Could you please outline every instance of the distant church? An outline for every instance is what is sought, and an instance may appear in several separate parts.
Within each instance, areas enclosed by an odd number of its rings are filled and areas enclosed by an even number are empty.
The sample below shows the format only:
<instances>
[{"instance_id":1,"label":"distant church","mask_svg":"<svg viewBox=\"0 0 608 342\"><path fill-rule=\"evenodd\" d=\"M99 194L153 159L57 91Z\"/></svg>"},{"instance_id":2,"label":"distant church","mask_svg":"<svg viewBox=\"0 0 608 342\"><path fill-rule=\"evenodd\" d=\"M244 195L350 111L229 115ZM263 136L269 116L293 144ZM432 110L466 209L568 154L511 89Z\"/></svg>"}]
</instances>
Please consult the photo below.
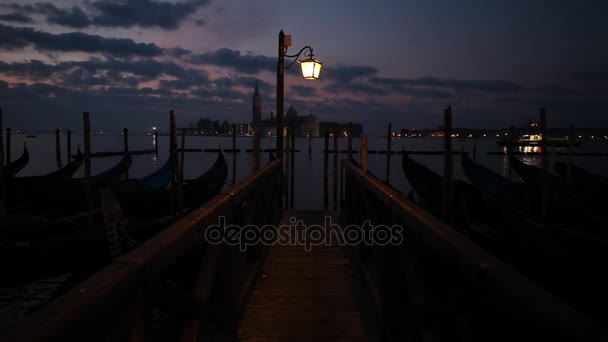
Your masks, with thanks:
<instances>
[{"instance_id":1,"label":"distant church","mask_svg":"<svg viewBox=\"0 0 608 342\"><path fill-rule=\"evenodd\" d=\"M319 137L319 125L316 121L316 116L311 113L309 115L299 116L294 107L290 105L284 118L284 126L289 127L294 129L296 136L306 136ZM269 136L276 135L276 119L275 119L272 111L271 110L269 119L262 120L261 116L262 116L261 96L259 90L257 79L252 100L252 123L253 129L263 135L267 135Z\"/></svg>"}]
</instances>

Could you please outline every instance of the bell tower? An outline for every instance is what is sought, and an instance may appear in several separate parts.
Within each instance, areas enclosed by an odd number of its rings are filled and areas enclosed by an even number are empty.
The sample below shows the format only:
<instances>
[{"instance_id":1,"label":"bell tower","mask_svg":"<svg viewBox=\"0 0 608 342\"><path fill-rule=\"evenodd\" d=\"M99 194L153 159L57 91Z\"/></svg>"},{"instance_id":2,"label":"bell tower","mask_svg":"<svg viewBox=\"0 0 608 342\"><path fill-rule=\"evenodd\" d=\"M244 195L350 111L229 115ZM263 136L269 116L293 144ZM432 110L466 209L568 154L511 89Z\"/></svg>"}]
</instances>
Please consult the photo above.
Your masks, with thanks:
<instances>
[{"instance_id":1,"label":"bell tower","mask_svg":"<svg viewBox=\"0 0 608 342\"><path fill-rule=\"evenodd\" d=\"M259 89L257 79L256 81L255 88L252 101L252 122L255 124L260 122L261 120L261 115L262 111L261 104L261 97L259 93Z\"/></svg>"}]
</instances>

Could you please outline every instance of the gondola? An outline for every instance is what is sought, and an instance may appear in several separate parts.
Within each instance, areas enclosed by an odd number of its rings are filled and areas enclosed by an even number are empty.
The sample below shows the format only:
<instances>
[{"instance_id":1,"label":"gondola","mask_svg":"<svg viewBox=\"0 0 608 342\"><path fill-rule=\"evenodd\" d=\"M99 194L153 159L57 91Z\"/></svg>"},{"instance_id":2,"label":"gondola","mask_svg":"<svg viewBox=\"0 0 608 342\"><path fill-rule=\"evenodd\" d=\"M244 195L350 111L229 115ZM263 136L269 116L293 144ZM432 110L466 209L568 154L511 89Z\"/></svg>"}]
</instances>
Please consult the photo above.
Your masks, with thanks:
<instances>
[{"instance_id":1,"label":"gondola","mask_svg":"<svg viewBox=\"0 0 608 342\"><path fill-rule=\"evenodd\" d=\"M60 185L64 179L71 178L76 171L80 168L83 162L83 155L79 152L75 159L62 168L45 175L20 177L9 177L6 179L7 191L7 207L10 208L28 206L34 202L42 202L47 195L56 191L61 191Z\"/></svg>"},{"instance_id":2,"label":"gondola","mask_svg":"<svg viewBox=\"0 0 608 342\"><path fill-rule=\"evenodd\" d=\"M24 142L24 150L21 156L17 159L13 161L12 161L5 166L5 172L7 177L13 177L27 165L29 161L29 153L26 145Z\"/></svg>"},{"instance_id":3,"label":"gondola","mask_svg":"<svg viewBox=\"0 0 608 342\"><path fill-rule=\"evenodd\" d=\"M100 267L109 260L108 245L106 231L103 224L97 224L93 227L82 229L72 228L71 233L67 233L41 238L36 234L37 238L26 239L28 235L20 234L0 237L0 252L3 256L2 260L4 272L15 282L21 282L38 279L45 276L59 272L88 270ZM178 216L168 217L163 215L169 212L170 189L165 189L167 196L160 197L161 203L154 203L144 199L155 198L154 194L149 194L135 201L126 203L124 208L125 226L121 231L129 241L141 242L158 232L172 222ZM194 209L215 196L223 188L228 172L228 167L223 154L219 152L217 159L211 168L199 177L184 184L184 201L189 209ZM159 180L166 169L162 168L154 176L144 178ZM11 258L20 260L18 266L9 262ZM153 214L148 217L142 214L144 209ZM137 213L143 216L136 217Z\"/></svg>"},{"instance_id":4,"label":"gondola","mask_svg":"<svg viewBox=\"0 0 608 342\"><path fill-rule=\"evenodd\" d=\"M130 154L125 154L118 163L109 169L98 174L91 176L88 181L90 186L95 187L100 187L105 185L111 182L119 180L127 173L132 164L132 159ZM87 181L85 177L81 178L73 179L77 182L84 185Z\"/></svg>"},{"instance_id":5,"label":"gondola","mask_svg":"<svg viewBox=\"0 0 608 342\"><path fill-rule=\"evenodd\" d=\"M608 178L596 174L576 165L571 165L571 177L568 176L568 164L563 162L555 162L553 166L556 173L564 180L573 184L577 188L594 196L604 196L608 190Z\"/></svg>"},{"instance_id":6,"label":"gondola","mask_svg":"<svg viewBox=\"0 0 608 342\"><path fill-rule=\"evenodd\" d=\"M402 167L408 181L416 195L416 202L423 208L434 216L441 217L443 186L443 178L425 166L413 160L405 150L402 150ZM452 184L452 204L454 216L452 219L455 225L461 228L467 228L470 215L479 216L485 213L483 200L480 192L470 184L460 180L454 180Z\"/></svg>"},{"instance_id":7,"label":"gondola","mask_svg":"<svg viewBox=\"0 0 608 342\"><path fill-rule=\"evenodd\" d=\"M228 166L223 153L220 148L215 162L207 171L197 178L189 180L184 180L182 185L183 203L183 211L195 208L206 202L217 194L225 184L228 173ZM136 201L132 201L123 204L123 208L125 215L139 218L140 219L153 219L162 216L170 215L172 211L176 211L176 193L171 189L166 189L159 191L155 191Z\"/></svg>"}]
</instances>

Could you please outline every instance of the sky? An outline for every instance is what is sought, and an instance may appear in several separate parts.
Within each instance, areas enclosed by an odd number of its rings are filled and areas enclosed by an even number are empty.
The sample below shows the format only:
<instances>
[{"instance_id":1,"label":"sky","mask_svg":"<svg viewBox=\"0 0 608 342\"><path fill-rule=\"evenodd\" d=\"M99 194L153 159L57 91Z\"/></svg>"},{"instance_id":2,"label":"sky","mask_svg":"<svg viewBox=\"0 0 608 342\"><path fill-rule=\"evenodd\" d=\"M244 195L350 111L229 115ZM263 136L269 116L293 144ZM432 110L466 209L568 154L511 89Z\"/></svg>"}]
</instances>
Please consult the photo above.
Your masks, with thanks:
<instances>
[{"instance_id":1,"label":"sky","mask_svg":"<svg viewBox=\"0 0 608 342\"><path fill-rule=\"evenodd\" d=\"M441 125L444 107L452 106L455 127L496 128L525 125L538 119L539 107L546 107L549 127L576 127L608 126L608 27L604 20L608 12L608 1L512 0L506 1L360 0L305 1L251 0L66 0L58 1L0 0L0 105L4 114L4 126L16 129L77 129L82 127L82 112L90 112L92 129L146 131L154 127L167 128L169 109L176 112L178 126L186 126L204 117L232 122L251 122L253 87L259 82L264 118L276 109L276 71L279 31L292 36L291 55L308 45L313 47L315 57L324 63L320 79L312 81L301 79L297 64L285 72L285 107L293 105L301 116L313 112L319 121L360 122L368 134L383 134L389 121L396 128L434 128Z\"/></svg>"}]
</instances>

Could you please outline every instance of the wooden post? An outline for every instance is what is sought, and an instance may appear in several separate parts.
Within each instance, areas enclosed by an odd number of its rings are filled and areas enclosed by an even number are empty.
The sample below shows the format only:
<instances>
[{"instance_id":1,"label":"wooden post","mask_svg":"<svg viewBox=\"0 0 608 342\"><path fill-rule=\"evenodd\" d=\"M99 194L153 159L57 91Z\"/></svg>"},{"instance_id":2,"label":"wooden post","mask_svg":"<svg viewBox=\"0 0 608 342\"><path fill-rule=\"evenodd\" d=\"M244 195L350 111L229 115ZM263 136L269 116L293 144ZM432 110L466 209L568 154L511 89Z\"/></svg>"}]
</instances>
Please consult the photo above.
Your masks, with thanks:
<instances>
[{"instance_id":1,"label":"wooden post","mask_svg":"<svg viewBox=\"0 0 608 342\"><path fill-rule=\"evenodd\" d=\"M67 132L67 163L70 163L71 161L71 155L72 157L71 150L71 130L68 129Z\"/></svg>"},{"instance_id":2,"label":"wooden post","mask_svg":"<svg viewBox=\"0 0 608 342\"><path fill-rule=\"evenodd\" d=\"M286 126L285 131L286 129L285 145L286 147L284 157L285 155L284 161L285 165L286 179L285 186L285 199L284 208L289 209L289 195L291 190L290 187L290 175L291 171L290 166L290 140L291 128Z\"/></svg>"},{"instance_id":3,"label":"wooden post","mask_svg":"<svg viewBox=\"0 0 608 342\"><path fill-rule=\"evenodd\" d=\"M89 112L83 112L83 123L84 155L85 191L85 198L87 205L87 222L90 228L93 224L92 201L90 184L91 170L90 140L90 135L91 131L90 124Z\"/></svg>"},{"instance_id":4,"label":"wooden post","mask_svg":"<svg viewBox=\"0 0 608 342\"><path fill-rule=\"evenodd\" d=\"M4 154L3 128L3 118L2 109L0 106L0 217L3 217L5 215L6 199L5 177Z\"/></svg>"},{"instance_id":5,"label":"wooden post","mask_svg":"<svg viewBox=\"0 0 608 342\"><path fill-rule=\"evenodd\" d=\"M291 145L290 168L290 208L294 210L294 205L295 183L295 177L294 179L295 171L295 130L296 129L292 128L291 133L291 142L290 147Z\"/></svg>"},{"instance_id":6,"label":"wooden post","mask_svg":"<svg viewBox=\"0 0 608 342\"><path fill-rule=\"evenodd\" d=\"M311 144L312 134L312 130L308 135L308 153L309 159L312 159L312 149Z\"/></svg>"},{"instance_id":7,"label":"wooden post","mask_svg":"<svg viewBox=\"0 0 608 342\"><path fill-rule=\"evenodd\" d=\"M361 135L360 157L361 159L361 166L365 175L367 175L368 161L367 156L368 158L368 139L366 135Z\"/></svg>"},{"instance_id":8,"label":"wooden post","mask_svg":"<svg viewBox=\"0 0 608 342\"><path fill-rule=\"evenodd\" d=\"M170 157L172 160L173 166L173 170L172 185L174 185L173 195L174 201L174 208L176 212L181 212L183 208L183 201L181 184L179 176L180 172L180 167L177 152L177 144L175 116L174 110L170 110Z\"/></svg>"},{"instance_id":9,"label":"wooden post","mask_svg":"<svg viewBox=\"0 0 608 342\"><path fill-rule=\"evenodd\" d=\"M232 143L233 155L233 159L232 172L233 170L232 181L233 185L236 184L236 169L237 165L236 146L236 124L233 124L232 135Z\"/></svg>"},{"instance_id":10,"label":"wooden post","mask_svg":"<svg viewBox=\"0 0 608 342\"><path fill-rule=\"evenodd\" d=\"M352 122L349 122L347 130L347 146L348 152L347 154L348 160L352 160Z\"/></svg>"},{"instance_id":11,"label":"wooden post","mask_svg":"<svg viewBox=\"0 0 608 342\"><path fill-rule=\"evenodd\" d=\"M60 131L61 130L57 129L55 131L55 139L56 155L56 159L58 167L62 165L61 161L60 142Z\"/></svg>"},{"instance_id":12,"label":"wooden post","mask_svg":"<svg viewBox=\"0 0 608 342\"><path fill-rule=\"evenodd\" d=\"M8 165L11 161L11 128L6 128L6 164Z\"/></svg>"},{"instance_id":13,"label":"wooden post","mask_svg":"<svg viewBox=\"0 0 608 342\"><path fill-rule=\"evenodd\" d=\"M183 184L184 176L184 169L185 151L186 147L185 145L186 129L182 127L181 134L182 134L181 139L181 145L180 164L180 168L179 181L182 185Z\"/></svg>"},{"instance_id":14,"label":"wooden post","mask_svg":"<svg viewBox=\"0 0 608 342\"><path fill-rule=\"evenodd\" d=\"M333 210L337 212L338 200L338 135L339 133L336 129L334 132L334 138L333 140L334 144L333 167Z\"/></svg>"},{"instance_id":15,"label":"wooden post","mask_svg":"<svg viewBox=\"0 0 608 342\"><path fill-rule=\"evenodd\" d=\"M451 139L452 129L452 117L451 106L448 106L444 112L444 170L443 185L442 208L442 217L447 223L451 219L452 195L452 143Z\"/></svg>"},{"instance_id":16,"label":"wooden post","mask_svg":"<svg viewBox=\"0 0 608 342\"><path fill-rule=\"evenodd\" d=\"M514 130L514 126L510 126L509 131L509 138L508 140L512 143L516 142ZM509 168L508 166L507 171L508 181L511 182L512 182L512 169L509 164ZM507 145L507 155L510 156L511 156L513 147L511 145Z\"/></svg>"},{"instance_id":17,"label":"wooden post","mask_svg":"<svg viewBox=\"0 0 608 342\"><path fill-rule=\"evenodd\" d=\"M329 155L328 157L329 149L329 131L325 131L324 142L324 194L323 196L324 210L327 211L329 206L328 199L328 163Z\"/></svg>"},{"instance_id":18,"label":"wooden post","mask_svg":"<svg viewBox=\"0 0 608 342\"><path fill-rule=\"evenodd\" d=\"M540 108L540 123L541 127L542 147L542 165L543 175L542 179L541 200L541 211L542 217L547 217L549 208L550 198L549 170L549 166L547 146L547 139L546 134L547 128L545 108Z\"/></svg>"},{"instance_id":19,"label":"wooden post","mask_svg":"<svg viewBox=\"0 0 608 342\"><path fill-rule=\"evenodd\" d=\"M158 136L158 130L154 130L154 144L155 154L158 155L158 147L159 143Z\"/></svg>"},{"instance_id":20,"label":"wooden post","mask_svg":"<svg viewBox=\"0 0 608 342\"><path fill-rule=\"evenodd\" d=\"M125 155L127 155L129 152L128 139L128 130L127 128L123 128L123 146ZM129 178L128 172L128 168L125 173L126 180L127 179Z\"/></svg>"},{"instance_id":21,"label":"wooden post","mask_svg":"<svg viewBox=\"0 0 608 342\"><path fill-rule=\"evenodd\" d=\"M473 140L473 160L477 159L476 158L476 150L477 140L475 137Z\"/></svg>"},{"instance_id":22,"label":"wooden post","mask_svg":"<svg viewBox=\"0 0 608 342\"><path fill-rule=\"evenodd\" d=\"M572 180L573 164L573 159L574 135L575 133L573 124L570 125L570 130L568 138L568 161L567 174L567 178L570 182Z\"/></svg>"},{"instance_id":23,"label":"wooden post","mask_svg":"<svg viewBox=\"0 0 608 342\"><path fill-rule=\"evenodd\" d=\"M386 171L385 182L390 185L390 173L391 157L391 153L392 133L392 124L390 123L388 124L387 137L387 154Z\"/></svg>"},{"instance_id":24,"label":"wooden post","mask_svg":"<svg viewBox=\"0 0 608 342\"><path fill-rule=\"evenodd\" d=\"M254 132L254 138L253 136L254 142L254 151L253 170L254 172L259 170L260 166L260 133L258 132Z\"/></svg>"}]
</instances>

